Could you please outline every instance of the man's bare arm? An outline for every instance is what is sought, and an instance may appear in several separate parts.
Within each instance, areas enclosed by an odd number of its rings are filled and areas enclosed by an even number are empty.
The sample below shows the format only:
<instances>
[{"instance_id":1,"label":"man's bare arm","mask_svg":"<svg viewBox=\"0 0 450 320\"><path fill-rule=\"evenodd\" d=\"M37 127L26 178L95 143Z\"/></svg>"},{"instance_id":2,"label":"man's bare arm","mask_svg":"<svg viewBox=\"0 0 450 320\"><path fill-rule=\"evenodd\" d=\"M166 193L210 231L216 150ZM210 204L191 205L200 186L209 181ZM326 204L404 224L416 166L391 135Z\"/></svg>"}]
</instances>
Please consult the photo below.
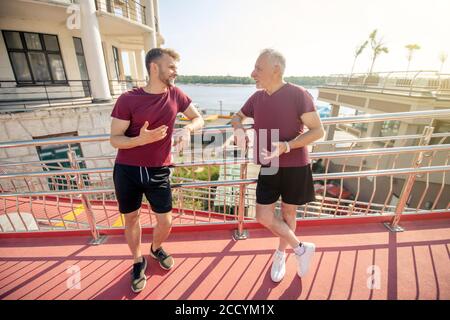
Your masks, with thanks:
<instances>
[{"instance_id":1,"label":"man's bare arm","mask_svg":"<svg viewBox=\"0 0 450 320\"><path fill-rule=\"evenodd\" d=\"M298 135L296 138L287 142L277 142L273 143L274 147L272 153L266 150L262 150L262 154L265 160L269 160L279 156L287 151L287 147L286 143L289 144L289 148L292 149L300 148L306 146L319 139L323 137L325 133L322 123L318 114L315 111L313 112L304 113L301 117L302 122L308 127L309 131L303 134Z\"/></svg>"},{"instance_id":2,"label":"man's bare arm","mask_svg":"<svg viewBox=\"0 0 450 320\"><path fill-rule=\"evenodd\" d=\"M191 123L186 125L184 128L188 129L191 132L201 129L204 125L204 120L203 118L197 109L192 103L183 113L187 118L191 120Z\"/></svg>"},{"instance_id":3,"label":"man's bare arm","mask_svg":"<svg viewBox=\"0 0 450 320\"><path fill-rule=\"evenodd\" d=\"M305 134L301 134L294 139L288 142L291 149L301 148L310 144L315 141L320 139L324 136L325 132L322 123L318 114L315 110L314 112L309 112L305 113L301 116L301 120L305 126L309 129Z\"/></svg>"},{"instance_id":4,"label":"man's bare arm","mask_svg":"<svg viewBox=\"0 0 450 320\"><path fill-rule=\"evenodd\" d=\"M243 123L242 125L243 120L247 117L240 111L238 111L238 112L234 114L231 120L231 124L235 130L238 129L243 129Z\"/></svg>"}]
</instances>

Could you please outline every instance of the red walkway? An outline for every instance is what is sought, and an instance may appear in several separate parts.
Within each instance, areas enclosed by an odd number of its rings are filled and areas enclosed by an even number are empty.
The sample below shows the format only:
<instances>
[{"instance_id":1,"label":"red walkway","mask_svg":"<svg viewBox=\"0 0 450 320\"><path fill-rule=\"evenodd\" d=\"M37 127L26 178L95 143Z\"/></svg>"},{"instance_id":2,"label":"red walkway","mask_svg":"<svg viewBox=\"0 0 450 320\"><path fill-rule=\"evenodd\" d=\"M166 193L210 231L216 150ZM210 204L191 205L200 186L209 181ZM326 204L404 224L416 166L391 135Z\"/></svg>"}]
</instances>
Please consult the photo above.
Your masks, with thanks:
<instances>
[{"instance_id":1,"label":"red walkway","mask_svg":"<svg viewBox=\"0 0 450 320\"><path fill-rule=\"evenodd\" d=\"M0 239L0 299L365 299L450 299L450 260L449 256L450 234L450 219L405 221L400 224L408 231L396 234L388 232L381 223L298 227L297 233L305 241L315 242L318 248L309 275L301 280L295 273L295 261L291 250L287 263L287 275L281 283L275 284L270 279L271 256L276 245L275 239L268 231L261 229L251 229L249 240L234 242L229 230L173 233L165 247L177 259L174 269L168 272L162 270L154 261L150 261L147 273L149 278L146 289L137 295L131 292L129 282L131 262L128 249L123 236L109 236L106 242L99 246L88 246L89 237ZM372 264L380 274L379 289L369 289L367 285ZM79 267L81 277L80 288L67 289L76 282L71 276L77 276L75 266ZM144 235L144 251L148 252L151 235Z\"/></svg>"}]
</instances>

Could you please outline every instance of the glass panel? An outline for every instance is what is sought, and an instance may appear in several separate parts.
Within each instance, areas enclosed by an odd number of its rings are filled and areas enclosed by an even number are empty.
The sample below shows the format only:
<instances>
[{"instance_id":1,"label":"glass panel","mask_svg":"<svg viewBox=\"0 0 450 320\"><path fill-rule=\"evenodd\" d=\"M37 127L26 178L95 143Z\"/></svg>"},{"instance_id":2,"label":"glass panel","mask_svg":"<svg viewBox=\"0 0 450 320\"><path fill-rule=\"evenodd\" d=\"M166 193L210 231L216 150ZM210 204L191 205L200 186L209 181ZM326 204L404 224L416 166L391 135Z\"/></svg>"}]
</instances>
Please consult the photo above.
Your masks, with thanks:
<instances>
[{"instance_id":1,"label":"glass panel","mask_svg":"<svg viewBox=\"0 0 450 320\"><path fill-rule=\"evenodd\" d=\"M47 81L51 80L46 59L44 53L36 52L29 52L28 55L29 55L30 63L33 74L35 81Z\"/></svg>"},{"instance_id":2,"label":"glass panel","mask_svg":"<svg viewBox=\"0 0 450 320\"><path fill-rule=\"evenodd\" d=\"M11 59L13 67L14 70L17 78L17 81L30 81L32 80L30 71L27 62L26 58L25 53L19 52L11 52Z\"/></svg>"},{"instance_id":3,"label":"glass panel","mask_svg":"<svg viewBox=\"0 0 450 320\"><path fill-rule=\"evenodd\" d=\"M81 56L77 55L78 64L80 72L81 80L89 80L89 78L86 64L84 56Z\"/></svg>"},{"instance_id":4,"label":"glass panel","mask_svg":"<svg viewBox=\"0 0 450 320\"><path fill-rule=\"evenodd\" d=\"M63 63L60 55L58 54L48 54L49 61L53 79L56 80L66 80Z\"/></svg>"},{"instance_id":5,"label":"glass panel","mask_svg":"<svg viewBox=\"0 0 450 320\"><path fill-rule=\"evenodd\" d=\"M113 48L114 64L115 64L116 77L118 80L120 75L119 60L119 52L117 48L115 47L111 47Z\"/></svg>"},{"instance_id":6,"label":"glass panel","mask_svg":"<svg viewBox=\"0 0 450 320\"><path fill-rule=\"evenodd\" d=\"M11 32L9 31L4 33L5 39L6 44L9 49L23 49L23 48L19 32Z\"/></svg>"},{"instance_id":7,"label":"glass panel","mask_svg":"<svg viewBox=\"0 0 450 320\"><path fill-rule=\"evenodd\" d=\"M42 50L39 34L33 33L24 33L26 44L28 49L33 50Z\"/></svg>"},{"instance_id":8,"label":"glass panel","mask_svg":"<svg viewBox=\"0 0 450 320\"><path fill-rule=\"evenodd\" d=\"M46 50L51 51L60 51L57 39L57 37L53 35L43 35L44 39Z\"/></svg>"},{"instance_id":9,"label":"glass panel","mask_svg":"<svg viewBox=\"0 0 450 320\"><path fill-rule=\"evenodd\" d=\"M84 55L82 44L82 42L80 38L75 38L75 37L73 38L75 50L77 54L81 54Z\"/></svg>"},{"instance_id":10,"label":"glass panel","mask_svg":"<svg viewBox=\"0 0 450 320\"><path fill-rule=\"evenodd\" d=\"M115 47L111 47L113 48L113 52L114 60L118 60L118 49Z\"/></svg>"}]
</instances>

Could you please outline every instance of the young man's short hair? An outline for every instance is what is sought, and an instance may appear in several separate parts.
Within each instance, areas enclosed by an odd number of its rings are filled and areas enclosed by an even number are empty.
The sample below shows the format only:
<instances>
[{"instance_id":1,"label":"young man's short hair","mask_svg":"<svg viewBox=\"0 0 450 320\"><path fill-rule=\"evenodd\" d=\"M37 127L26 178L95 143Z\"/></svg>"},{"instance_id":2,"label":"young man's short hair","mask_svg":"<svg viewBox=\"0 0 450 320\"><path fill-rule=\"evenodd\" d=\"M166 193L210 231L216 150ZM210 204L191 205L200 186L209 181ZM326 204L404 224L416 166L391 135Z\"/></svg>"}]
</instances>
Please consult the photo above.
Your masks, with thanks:
<instances>
[{"instance_id":1,"label":"young man's short hair","mask_svg":"<svg viewBox=\"0 0 450 320\"><path fill-rule=\"evenodd\" d=\"M171 57L176 61L179 61L180 58L178 53L175 50L167 48L154 48L147 52L145 59L145 63L148 73L150 73L150 63L155 62L165 54L169 55Z\"/></svg>"}]
</instances>

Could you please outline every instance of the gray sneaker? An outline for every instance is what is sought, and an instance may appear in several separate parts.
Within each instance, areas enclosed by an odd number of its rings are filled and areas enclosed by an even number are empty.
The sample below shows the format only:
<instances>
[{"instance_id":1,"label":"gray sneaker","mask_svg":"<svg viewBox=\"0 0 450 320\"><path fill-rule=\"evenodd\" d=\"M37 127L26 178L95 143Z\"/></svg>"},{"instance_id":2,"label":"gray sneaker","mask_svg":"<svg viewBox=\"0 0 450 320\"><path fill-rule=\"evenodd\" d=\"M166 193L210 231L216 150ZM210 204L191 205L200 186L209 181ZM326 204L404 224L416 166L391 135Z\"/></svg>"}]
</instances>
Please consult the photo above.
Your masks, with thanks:
<instances>
[{"instance_id":1,"label":"gray sneaker","mask_svg":"<svg viewBox=\"0 0 450 320\"><path fill-rule=\"evenodd\" d=\"M137 263L133 264L133 269L131 273L131 288L134 293L138 293L144 289L146 285L146 281L147 279L145 273L147 267L147 263L146 259L142 256L142 262Z\"/></svg>"},{"instance_id":2,"label":"gray sneaker","mask_svg":"<svg viewBox=\"0 0 450 320\"><path fill-rule=\"evenodd\" d=\"M162 247L159 248L154 251L151 245L150 252L150 256L160 262L159 263L162 269L169 270L174 266L174 261L173 257L165 252Z\"/></svg>"}]
</instances>

